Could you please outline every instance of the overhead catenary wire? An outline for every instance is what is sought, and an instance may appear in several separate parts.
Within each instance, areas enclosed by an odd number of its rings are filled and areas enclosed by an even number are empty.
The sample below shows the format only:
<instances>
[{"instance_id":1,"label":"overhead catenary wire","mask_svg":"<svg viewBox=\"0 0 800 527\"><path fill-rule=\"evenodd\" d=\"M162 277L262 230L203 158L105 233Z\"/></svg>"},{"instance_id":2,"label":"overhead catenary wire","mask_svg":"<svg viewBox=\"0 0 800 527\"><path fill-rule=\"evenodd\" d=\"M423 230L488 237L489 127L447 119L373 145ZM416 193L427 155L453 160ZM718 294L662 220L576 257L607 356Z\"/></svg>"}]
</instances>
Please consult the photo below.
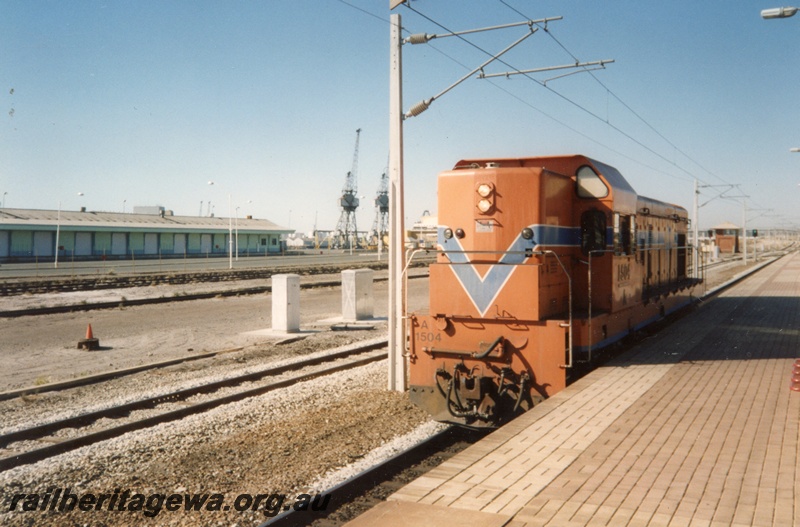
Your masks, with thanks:
<instances>
[{"instance_id":1,"label":"overhead catenary wire","mask_svg":"<svg viewBox=\"0 0 800 527\"><path fill-rule=\"evenodd\" d=\"M657 168L648 163L624 153L579 130L537 107L529 101L515 94L489 79L486 81L521 103L578 135L628 160L659 174L683 181L697 180L706 185L708 182L674 160L645 143L603 117L592 111L549 86L544 82L529 76L524 76L538 84L566 102L609 127L621 135L684 174L680 175ZM705 173L722 182L728 183L725 179L709 170L670 140L592 73L592 69L584 68L587 73L615 100L674 150ZM493 55L467 39L463 35L453 31L414 8L407 1L403 6L433 24L447 32L449 36L455 36L474 48L489 56ZM551 32L545 22L543 26L539 26L560 48L574 60L578 61L577 57ZM345 0L337 0L341 3L389 25L388 19L370 12ZM429 43L429 48L464 68L469 69L465 64ZM530 21L532 19L505 0L497 0L504 6ZM502 60L496 61L518 71L515 67ZM404 27L402 31L410 36L411 32ZM427 108L416 108L417 114ZM424 100L417 105L424 105Z\"/></svg>"},{"instance_id":2,"label":"overhead catenary wire","mask_svg":"<svg viewBox=\"0 0 800 527\"><path fill-rule=\"evenodd\" d=\"M590 110L589 109L548 86L544 83L527 74L522 74L524 78L532 81L541 86L566 102L572 105L616 131L620 134L662 160L688 175L690 178L676 176L676 175L664 172L665 175L685 181L690 181L695 178L695 175L633 136ZM407 4L404 4L406 8L412 11L429 22L454 35L470 46L485 54L492 56L489 52L462 36L452 31L447 27ZM521 73L516 67L498 58L497 62L501 63L515 71ZM544 29L546 33L549 29L545 26Z\"/></svg>"},{"instance_id":3,"label":"overhead catenary wire","mask_svg":"<svg viewBox=\"0 0 800 527\"><path fill-rule=\"evenodd\" d=\"M626 154L577 129L538 107L529 101L522 98L499 85L491 80L486 81L493 86L515 100L537 112L546 118L560 125L566 129L582 137L615 154L650 170L654 172L685 181L690 181L686 178L679 177ZM469 67L450 54L429 43L428 48L443 56L454 63L465 69L469 69ZM422 100L414 106L406 113L413 116L418 115L427 109L430 100ZM341 3L388 24L389 20L369 12L344 0L337 0ZM442 25L428 19L433 23L442 28L454 37L457 33L449 30ZM412 32L404 27L401 30L409 35L405 40L411 43ZM555 17L548 20L562 19L560 17ZM424 14L419 13L423 18L427 18ZM600 118L604 123L608 120ZM480 51L489 54L484 49ZM473 44L464 39L469 45ZM521 16L525 15L517 11Z\"/></svg>"},{"instance_id":4,"label":"overhead catenary wire","mask_svg":"<svg viewBox=\"0 0 800 527\"><path fill-rule=\"evenodd\" d=\"M714 173L684 151L670 140L621 98L595 75L588 70L587 71L592 78L612 97L648 128L657 135L676 151L698 167L704 172L724 183L731 184L725 179ZM546 34L566 53L575 61L579 60L551 31L545 29ZM516 8L511 5L505 0L499 0L497 1L519 15L525 17L526 15ZM696 178L702 183L707 183L700 178Z\"/></svg>"}]
</instances>

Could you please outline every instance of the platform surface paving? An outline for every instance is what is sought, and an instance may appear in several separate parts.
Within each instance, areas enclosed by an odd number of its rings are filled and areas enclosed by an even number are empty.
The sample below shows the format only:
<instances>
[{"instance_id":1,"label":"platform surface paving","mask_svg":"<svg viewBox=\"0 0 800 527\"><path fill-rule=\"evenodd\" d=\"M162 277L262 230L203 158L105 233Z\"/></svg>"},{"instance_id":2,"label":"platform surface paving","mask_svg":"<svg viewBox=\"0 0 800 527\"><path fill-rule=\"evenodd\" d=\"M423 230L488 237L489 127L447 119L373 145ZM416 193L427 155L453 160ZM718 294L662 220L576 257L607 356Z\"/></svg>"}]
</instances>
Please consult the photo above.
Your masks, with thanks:
<instances>
[{"instance_id":1,"label":"platform surface paving","mask_svg":"<svg viewBox=\"0 0 800 527\"><path fill-rule=\"evenodd\" d=\"M403 514L397 524L382 516L379 525L437 525L444 507L460 511L479 511L481 520L487 522L487 513L497 515L494 525L523 526L619 525L638 526L800 526L800 392L790 390L794 362L800 355L800 255L794 254L781 259L717 296L617 361L594 372L390 496L389 500L419 506L417 515ZM377 508L347 525L373 525Z\"/></svg>"}]
</instances>

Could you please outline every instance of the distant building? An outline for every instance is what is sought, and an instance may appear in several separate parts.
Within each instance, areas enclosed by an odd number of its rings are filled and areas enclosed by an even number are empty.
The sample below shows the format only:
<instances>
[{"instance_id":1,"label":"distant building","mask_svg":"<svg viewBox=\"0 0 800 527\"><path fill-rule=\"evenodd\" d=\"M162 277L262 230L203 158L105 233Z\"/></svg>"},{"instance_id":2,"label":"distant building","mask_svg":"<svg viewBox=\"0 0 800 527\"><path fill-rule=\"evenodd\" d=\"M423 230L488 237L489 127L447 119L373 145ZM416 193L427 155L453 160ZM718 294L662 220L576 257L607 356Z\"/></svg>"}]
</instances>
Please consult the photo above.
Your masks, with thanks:
<instances>
[{"instance_id":1,"label":"distant building","mask_svg":"<svg viewBox=\"0 0 800 527\"><path fill-rule=\"evenodd\" d=\"M406 231L406 243L411 246L417 248L424 248L435 249L437 244L438 224L438 217L432 215L426 210L418 221L414 223L412 227Z\"/></svg>"},{"instance_id":2,"label":"distant building","mask_svg":"<svg viewBox=\"0 0 800 527\"><path fill-rule=\"evenodd\" d=\"M167 212L163 206L133 206L133 214L155 215L173 215L171 211L167 214Z\"/></svg>"},{"instance_id":3,"label":"distant building","mask_svg":"<svg viewBox=\"0 0 800 527\"><path fill-rule=\"evenodd\" d=\"M295 231L279 226L270 221L247 217L232 220L216 217L177 216L160 207L136 207L136 213L121 213L81 211L34 210L0 208L0 262L19 261L33 261L54 259L57 249L59 258L72 258L84 260L228 255L230 231L233 231L233 250L242 255L280 254L285 248L280 238ZM149 213L139 213L143 209Z\"/></svg>"},{"instance_id":4,"label":"distant building","mask_svg":"<svg viewBox=\"0 0 800 527\"><path fill-rule=\"evenodd\" d=\"M741 228L733 223L726 222L714 227L710 230L710 234L713 236L720 253L726 253L733 254L739 252L739 239Z\"/></svg>"}]
</instances>

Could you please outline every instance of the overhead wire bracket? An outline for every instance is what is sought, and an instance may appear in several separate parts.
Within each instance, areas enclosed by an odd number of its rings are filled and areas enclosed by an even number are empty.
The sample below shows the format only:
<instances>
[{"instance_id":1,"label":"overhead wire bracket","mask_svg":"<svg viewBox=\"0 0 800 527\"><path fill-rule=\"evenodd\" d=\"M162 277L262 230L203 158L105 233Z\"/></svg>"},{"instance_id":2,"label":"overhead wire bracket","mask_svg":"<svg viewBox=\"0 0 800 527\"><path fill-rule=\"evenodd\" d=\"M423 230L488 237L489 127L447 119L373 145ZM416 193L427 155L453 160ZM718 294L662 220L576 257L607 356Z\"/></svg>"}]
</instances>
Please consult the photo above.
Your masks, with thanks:
<instances>
[{"instance_id":1,"label":"overhead wire bracket","mask_svg":"<svg viewBox=\"0 0 800 527\"><path fill-rule=\"evenodd\" d=\"M404 116L405 118L414 117L427 110L431 103L445 94L470 77L477 72L481 70L486 66L500 57L518 45L536 32L539 28L529 24L530 31L521 37L501 51L493 56L449 86L438 94L428 99L421 101L413 106ZM524 24L528 24L526 21ZM472 30L473 32L478 30Z\"/></svg>"},{"instance_id":2,"label":"overhead wire bracket","mask_svg":"<svg viewBox=\"0 0 800 527\"><path fill-rule=\"evenodd\" d=\"M587 62L578 62L571 64L523 70L510 71L502 73L482 74L478 77L484 79L498 77L508 77L521 74L525 75L535 73L574 68L583 68L581 71L573 72L550 79L548 80L552 80L584 71L592 71L596 69L604 69L606 64L614 63L615 59L608 59L604 60ZM599 68L585 69L589 66L599 66Z\"/></svg>"}]
</instances>

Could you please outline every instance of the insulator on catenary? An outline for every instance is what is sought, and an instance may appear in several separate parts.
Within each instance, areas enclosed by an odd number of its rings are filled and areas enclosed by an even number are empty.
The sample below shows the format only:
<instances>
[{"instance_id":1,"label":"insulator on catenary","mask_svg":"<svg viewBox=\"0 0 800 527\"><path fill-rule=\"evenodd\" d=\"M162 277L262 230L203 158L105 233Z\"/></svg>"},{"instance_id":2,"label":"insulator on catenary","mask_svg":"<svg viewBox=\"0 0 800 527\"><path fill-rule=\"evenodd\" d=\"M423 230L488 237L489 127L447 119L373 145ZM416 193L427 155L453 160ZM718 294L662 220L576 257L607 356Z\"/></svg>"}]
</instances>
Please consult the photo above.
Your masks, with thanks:
<instances>
[{"instance_id":1,"label":"insulator on catenary","mask_svg":"<svg viewBox=\"0 0 800 527\"><path fill-rule=\"evenodd\" d=\"M406 38L406 42L413 44L422 44L426 43L434 37L433 35L429 35L424 33L419 33L417 34L413 34Z\"/></svg>"},{"instance_id":2,"label":"insulator on catenary","mask_svg":"<svg viewBox=\"0 0 800 527\"><path fill-rule=\"evenodd\" d=\"M430 105L431 100L426 101L424 100L411 107L411 109L407 112L406 117L414 117L418 115L427 110Z\"/></svg>"}]
</instances>

